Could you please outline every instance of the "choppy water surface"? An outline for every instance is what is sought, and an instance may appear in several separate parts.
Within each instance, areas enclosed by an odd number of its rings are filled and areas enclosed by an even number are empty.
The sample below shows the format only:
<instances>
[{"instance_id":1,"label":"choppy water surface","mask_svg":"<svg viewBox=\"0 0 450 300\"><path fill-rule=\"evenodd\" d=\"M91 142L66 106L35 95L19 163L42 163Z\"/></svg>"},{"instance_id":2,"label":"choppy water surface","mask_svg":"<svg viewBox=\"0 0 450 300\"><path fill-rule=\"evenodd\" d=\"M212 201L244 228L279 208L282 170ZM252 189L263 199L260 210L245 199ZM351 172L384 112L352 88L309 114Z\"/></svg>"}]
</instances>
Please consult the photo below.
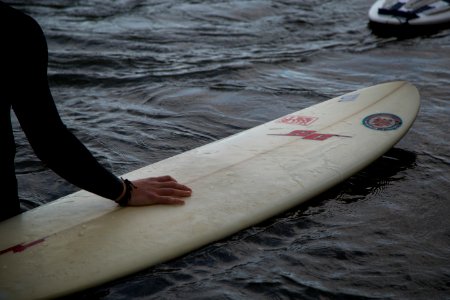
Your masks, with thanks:
<instances>
[{"instance_id":1,"label":"choppy water surface","mask_svg":"<svg viewBox=\"0 0 450 300\"><path fill-rule=\"evenodd\" d=\"M392 150L368 168L320 197L265 222L175 260L77 295L78 299L450 299L450 141L450 30L427 36L403 40L375 37L367 27L367 12L371 1L344 0L320 1L235 1L231 0L91 1L48 0L44 1L13 1L14 5L35 17L42 26L49 43L49 76L54 97L64 121L104 164L118 175L210 142L355 89L392 80L406 80L416 85L422 95L422 107L417 121L406 137ZM29 208L51 201L77 189L43 167L33 154L16 123L18 151L17 170L24 205Z\"/></svg>"}]
</instances>

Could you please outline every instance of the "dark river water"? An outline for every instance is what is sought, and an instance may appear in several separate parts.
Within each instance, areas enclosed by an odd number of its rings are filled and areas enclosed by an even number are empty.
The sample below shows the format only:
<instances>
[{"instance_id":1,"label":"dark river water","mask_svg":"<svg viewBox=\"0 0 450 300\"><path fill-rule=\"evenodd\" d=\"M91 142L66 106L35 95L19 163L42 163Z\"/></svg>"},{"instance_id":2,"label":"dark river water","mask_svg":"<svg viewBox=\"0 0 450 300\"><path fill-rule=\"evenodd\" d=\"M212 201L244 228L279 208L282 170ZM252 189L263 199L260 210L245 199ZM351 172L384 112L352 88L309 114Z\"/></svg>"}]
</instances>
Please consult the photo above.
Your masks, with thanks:
<instances>
[{"instance_id":1,"label":"dark river water","mask_svg":"<svg viewBox=\"0 0 450 300\"><path fill-rule=\"evenodd\" d=\"M54 98L64 121L106 167L119 175L353 90L391 80L406 80L415 85L421 93L422 103L418 118L409 133L389 152L369 167L333 189L307 203L185 256L76 295L72 299L450 299L450 29L432 35L403 39L375 36L367 26L367 13L372 1L354 0L277 0L203 0L119 0L115 1L91 0L8 1L34 17L41 25L47 37L49 49L49 78ZM32 208L78 190L46 169L33 154L16 121L14 123L18 152L16 161L20 192L24 207Z\"/></svg>"}]
</instances>

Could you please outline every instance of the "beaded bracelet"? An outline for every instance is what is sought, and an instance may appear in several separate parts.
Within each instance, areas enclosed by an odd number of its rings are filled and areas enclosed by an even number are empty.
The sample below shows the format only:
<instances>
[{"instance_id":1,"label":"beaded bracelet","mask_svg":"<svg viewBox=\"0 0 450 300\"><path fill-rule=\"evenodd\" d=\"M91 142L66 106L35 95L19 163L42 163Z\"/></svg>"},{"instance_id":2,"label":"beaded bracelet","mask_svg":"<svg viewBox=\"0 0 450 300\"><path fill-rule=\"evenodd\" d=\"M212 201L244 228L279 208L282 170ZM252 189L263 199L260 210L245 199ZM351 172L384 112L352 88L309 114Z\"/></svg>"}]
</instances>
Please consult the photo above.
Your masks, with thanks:
<instances>
[{"instance_id":1,"label":"beaded bracelet","mask_svg":"<svg viewBox=\"0 0 450 300\"><path fill-rule=\"evenodd\" d=\"M124 184L124 191L121 196L117 199L114 201L118 204L123 207L127 206L128 203L131 198L131 195L133 188L137 188L132 182L126 179L121 178Z\"/></svg>"}]
</instances>

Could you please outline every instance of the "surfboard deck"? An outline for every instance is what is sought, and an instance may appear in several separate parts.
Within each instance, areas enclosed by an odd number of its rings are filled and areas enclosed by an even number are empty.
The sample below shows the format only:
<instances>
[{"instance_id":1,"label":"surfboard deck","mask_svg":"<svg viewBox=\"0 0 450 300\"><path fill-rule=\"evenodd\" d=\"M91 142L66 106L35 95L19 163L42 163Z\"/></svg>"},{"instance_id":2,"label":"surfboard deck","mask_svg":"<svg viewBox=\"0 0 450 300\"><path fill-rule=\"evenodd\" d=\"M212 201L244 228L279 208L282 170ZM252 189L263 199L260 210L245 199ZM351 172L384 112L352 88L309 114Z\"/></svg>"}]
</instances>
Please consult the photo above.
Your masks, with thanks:
<instances>
[{"instance_id":1,"label":"surfboard deck","mask_svg":"<svg viewBox=\"0 0 450 300\"><path fill-rule=\"evenodd\" d=\"M115 203L84 191L77 192L0 223L0 299L35 299L62 296L104 283L182 255L265 220L308 200L358 172L382 155L404 136L412 124L419 110L420 97L416 88L407 82L397 81L365 88L318 104L215 142L186 152L124 175L128 179L170 174L193 189L193 194L183 206L118 207Z\"/></svg>"}]
</instances>

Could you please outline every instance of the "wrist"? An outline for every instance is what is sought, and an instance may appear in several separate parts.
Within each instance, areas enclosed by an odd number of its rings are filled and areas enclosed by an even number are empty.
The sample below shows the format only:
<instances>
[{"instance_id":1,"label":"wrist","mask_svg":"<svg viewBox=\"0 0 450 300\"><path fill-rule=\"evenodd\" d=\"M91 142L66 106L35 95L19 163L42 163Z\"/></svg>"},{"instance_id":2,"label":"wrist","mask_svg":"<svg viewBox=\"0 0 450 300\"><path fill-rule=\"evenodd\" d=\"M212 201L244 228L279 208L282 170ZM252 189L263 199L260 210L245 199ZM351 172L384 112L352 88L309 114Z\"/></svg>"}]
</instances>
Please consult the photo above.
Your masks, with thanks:
<instances>
[{"instance_id":1,"label":"wrist","mask_svg":"<svg viewBox=\"0 0 450 300\"><path fill-rule=\"evenodd\" d=\"M126 179L121 178L121 179L123 183L123 190L121 194L115 201L118 204L123 207L128 205L132 195L132 190L137 187L135 186L134 186L132 182Z\"/></svg>"}]
</instances>

